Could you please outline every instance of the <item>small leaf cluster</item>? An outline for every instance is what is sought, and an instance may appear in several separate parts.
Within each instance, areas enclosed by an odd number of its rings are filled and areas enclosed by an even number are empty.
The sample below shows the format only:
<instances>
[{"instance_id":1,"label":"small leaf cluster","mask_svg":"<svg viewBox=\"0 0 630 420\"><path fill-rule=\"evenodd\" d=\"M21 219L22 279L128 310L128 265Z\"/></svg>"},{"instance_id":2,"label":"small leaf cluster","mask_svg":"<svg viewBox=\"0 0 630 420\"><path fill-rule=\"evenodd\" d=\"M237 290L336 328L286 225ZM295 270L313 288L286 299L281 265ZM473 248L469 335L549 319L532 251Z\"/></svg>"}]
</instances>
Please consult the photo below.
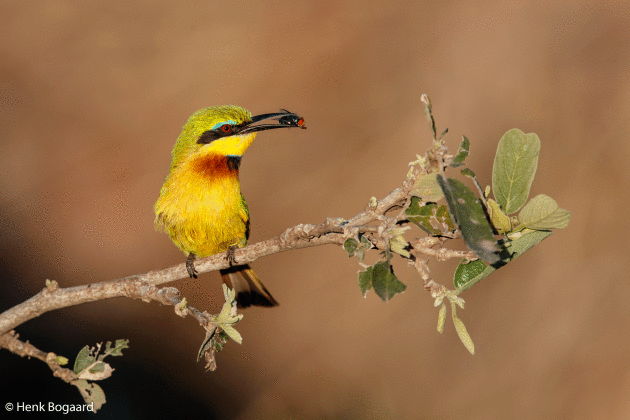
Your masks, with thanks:
<instances>
[{"instance_id":1,"label":"small leaf cluster","mask_svg":"<svg viewBox=\"0 0 630 420\"><path fill-rule=\"evenodd\" d=\"M447 308L443 301L446 297L450 301L451 305L452 320L459 338L469 352L474 355L475 349L473 342L462 320L457 315L456 310L458 306L463 310L465 303L463 299L459 297L452 291L444 288L437 294L434 306L441 306L438 315L438 321L437 330L442 335L445 325Z\"/></svg>"},{"instance_id":2,"label":"small leaf cluster","mask_svg":"<svg viewBox=\"0 0 630 420\"><path fill-rule=\"evenodd\" d=\"M230 289L227 285L223 284L223 289L225 302L220 313L211 317L210 318L210 322L220 328L233 340L239 344L242 344L242 335L232 326L243 318L243 314L237 314L236 293L234 289Z\"/></svg>"},{"instance_id":3,"label":"small leaf cluster","mask_svg":"<svg viewBox=\"0 0 630 420\"><path fill-rule=\"evenodd\" d=\"M499 142L494 162L492 180L492 191L496 200L487 199L487 212L492 226L497 233L506 235L508 241L504 244L506 252L501 253L501 259L497 264L487 265L479 260L472 262L462 261L455 271L454 284L458 293L469 288L502 266L513 260L544 239L551 235L550 229L561 229L567 227L572 213L561 208L551 197L541 194L527 202L531 186L536 172L541 142L535 133L526 134L519 129L512 129L505 133ZM490 189L486 188L485 199ZM521 209L518 215L513 214Z\"/></svg>"},{"instance_id":4,"label":"small leaf cluster","mask_svg":"<svg viewBox=\"0 0 630 420\"><path fill-rule=\"evenodd\" d=\"M422 95L426 116L433 132L433 145L424 156L417 155L417 160L411 163L407 178L412 188L404 213L404 220L399 217L394 228L391 222L378 233L387 240L380 260L359 273L358 280L361 293L365 296L372 288L382 300L387 301L407 288L396 276L391 263L393 253L413 262L422 250L411 246L402 235L409 226L399 226L407 222L415 224L430 236L448 239L458 229L468 248L479 258L475 260L468 258L461 261L454 274L454 291L433 282L428 273L428 269L424 272L425 286L436 300L435 307L439 306L438 331L443 332L447 308L443 301L446 297L450 301L453 323L460 339L470 353L474 354L474 344L463 323L456 313L456 307L464 308L464 301L458 295L502 266L510 262L550 235L550 229L567 227L571 213L560 208L554 200L543 194L536 196L526 204L537 166L541 142L535 133L526 134L517 129L509 130L499 142L493 168L492 185L483 191L473 171L465 167L460 172L473 180L478 191L478 196L459 180L444 176L445 169L463 167L470 152L470 142L464 135L456 155L448 155L443 139L448 129L438 136L428 96ZM350 257L354 256L362 261L373 244L365 237L359 236L347 239L343 246ZM491 189L495 199L488 199ZM443 197L446 204L438 204ZM497 239L496 235L503 235L503 239Z\"/></svg>"},{"instance_id":5,"label":"small leaf cluster","mask_svg":"<svg viewBox=\"0 0 630 420\"><path fill-rule=\"evenodd\" d=\"M384 301L389 301L397 294L402 292L406 289L406 285L400 281L394 273L391 261L393 254L389 248L381 253L383 259L370 266L366 266L365 270L359 272L358 277L359 288L364 298L369 290L374 289L375 293ZM360 235L359 239L349 238L344 242L343 246L349 257L356 256L359 260L363 260L366 251L372 248L371 242L364 236ZM397 251L403 255L408 252L404 249L408 244L402 237L405 228L395 228L390 230L390 247L399 250Z\"/></svg>"},{"instance_id":6,"label":"small leaf cluster","mask_svg":"<svg viewBox=\"0 0 630 420\"><path fill-rule=\"evenodd\" d=\"M358 240L354 238L349 238L344 242L343 247L346 252L347 252L349 257L357 257L361 261L364 259L366 251L372 248L372 243L363 235L359 235Z\"/></svg>"},{"instance_id":7,"label":"small leaf cluster","mask_svg":"<svg viewBox=\"0 0 630 420\"><path fill-rule=\"evenodd\" d=\"M470 152L470 142L464 135L456 155L448 155L443 139L448 129L438 136L428 96L422 95L426 116L433 134L433 145L424 156L417 155L417 160L411 162L407 180L412 186L403 216L389 221L378 233L386 242L379 261L359 272L359 288L364 297L372 288L383 301L388 301L407 287L395 276L391 261L394 253L417 263L419 254L436 255L422 250L422 240L410 245L402 234L411 227L402 225L410 221L431 236L440 238L441 244L453 237L458 229L467 246L479 258L474 260L469 257L461 261L455 272L453 282L456 290L450 290L434 282L424 264L417 264L427 288L435 299L435 306L440 307L438 317L438 332L443 332L447 309L443 299L450 300L453 323L460 339L471 354L475 353L475 348L463 322L457 315L456 307L464 308L464 301L459 294L504 265L515 259L551 234L550 229L561 229L568 225L571 213L560 208L552 198L542 194L535 197L526 204L537 167L541 143L536 134L526 134L517 129L509 130L499 141L492 174L492 190L489 186L483 192L473 171L466 167L460 170L462 174L472 179L478 191L478 196L459 180L444 176L445 169L463 167ZM347 239L343 246L350 257L354 256L362 261L372 244L368 238L360 235ZM446 249L446 254L456 255L456 251ZM491 189L496 199L488 199ZM438 204L443 197L446 204ZM503 239L497 239L497 235L503 235Z\"/></svg>"},{"instance_id":8,"label":"small leaf cluster","mask_svg":"<svg viewBox=\"0 0 630 420\"><path fill-rule=\"evenodd\" d=\"M437 205L434 201L421 206L422 202L418 196L412 196L410 204L405 213L409 221L415 224L430 235L441 235L445 229L451 231L455 229L455 225L450 216L448 209L446 205ZM435 184L439 190L439 185L436 180ZM440 196L444 196L440 189ZM438 223L437 226L433 223ZM442 225L440 229L440 224Z\"/></svg>"},{"instance_id":9,"label":"small leaf cluster","mask_svg":"<svg viewBox=\"0 0 630 420\"><path fill-rule=\"evenodd\" d=\"M236 291L222 284L225 301L221 311L218 315L213 315L209 317L209 322L210 328L206 328L206 335L199 350L197 361L204 357L207 363L206 365L207 369L212 371L216 370L216 366L215 353L220 352L223 348L230 338L239 344L242 344L242 335L232 326L243 318L243 314L237 314Z\"/></svg>"},{"instance_id":10,"label":"small leaf cluster","mask_svg":"<svg viewBox=\"0 0 630 420\"><path fill-rule=\"evenodd\" d=\"M384 301L389 301L397 294L402 292L406 289L406 285L401 282L395 275L389 259L385 261L380 261L371 266L367 267L364 271L359 272L359 286L362 293L365 296L369 290L373 288L376 294Z\"/></svg>"},{"instance_id":11,"label":"small leaf cluster","mask_svg":"<svg viewBox=\"0 0 630 420\"><path fill-rule=\"evenodd\" d=\"M72 383L78 388L87 405L93 403L94 412L101 408L106 401L104 392L99 385L89 381L95 381L105 379L111 376L114 369L107 363L103 361L107 356L122 356L122 350L128 347L129 340L124 339L117 340L113 346L111 342L106 343L104 351L100 353L103 345L99 344L95 347L84 346L78 354L75 360L73 371L78 379Z\"/></svg>"}]
</instances>

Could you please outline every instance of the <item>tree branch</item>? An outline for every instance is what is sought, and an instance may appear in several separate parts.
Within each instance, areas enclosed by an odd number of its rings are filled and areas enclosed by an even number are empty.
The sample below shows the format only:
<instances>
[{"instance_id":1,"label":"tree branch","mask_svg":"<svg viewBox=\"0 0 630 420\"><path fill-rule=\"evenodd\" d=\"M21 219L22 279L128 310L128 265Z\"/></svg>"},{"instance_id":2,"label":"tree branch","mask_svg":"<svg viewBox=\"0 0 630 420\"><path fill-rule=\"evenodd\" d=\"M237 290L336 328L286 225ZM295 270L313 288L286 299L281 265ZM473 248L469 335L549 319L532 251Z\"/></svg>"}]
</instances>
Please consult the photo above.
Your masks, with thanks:
<instances>
[{"instance_id":1,"label":"tree branch","mask_svg":"<svg viewBox=\"0 0 630 420\"><path fill-rule=\"evenodd\" d=\"M442 141L434 138L433 147L428 150L424 158L410 164L412 167L401 188L397 188L381 200L371 199L363 211L350 219L330 218L318 225L301 224L288 229L277 237L234 250L233 255L238 264L245 264L274 253L328 244L342 245L349 238L357 238L359 233L363 233L376 249L390 250L390 232L400 224L407 222L405 211L409 205L416 185L421 176L443 170L444 166L452 161L453 156L445 154L447 150ZM166 305L174 305L176 314L180 316L192 315L208 332L216 328L209 320L209 314L187 306L185 300L180 299L178 290L171 287L159 289L158 285L189 277L186 267L183 263L168 268L108 281L66 288L59 288L57 282L48 280L44 289L26 301L0 314L0 342L0 346L11 350L8 332L25 322L52 310L115 297L125 297L149 301L154 300ZM443 249L445 240L459 237L449 232L442 232L444 237L427 237L410 242L410 255L404 256L414 265L424 282L425 288L434 294L441 287L430 278L428 266L420 257L424 255L441 260L452 258L475 259L474 253ZM226 252L196 260L195 266L199 274L230 267ZM401 209L395 216L387 216L388 211ZM439 244L440 250L431 249Z\"/></svg>"},{"instance_id":2,"label":"tree branch","mask_svg":"<svg viewBox=\"0 0 630 420\"><path fill-rule=\"evenodd\" d=\"M188 277L184 263L167 268L114 280L60 289L55 281L48 281L44 289L28 300L0 314L0 335L4 334L31 319L53 310L95 301L118 297L126 297L140 299L145 301L156 300L164 304L173 304L167 296L167 291L161 291L155 286ZM329 218L326 222L317 225L301 224L288 229L279 236L242 248L234 250L234 257L239 264L248 263L268 255L284 251L328 244L341 245L348 237L359 232L373 231L376 226L364 226L369 223L377 221L391 208L403 205L407 199L410 187L395 190L382 200L369 204L364 211L349 220ZM197 260L196 267L200 274L229 267L227 253L222 253ZM204 326L207 321L200 316L201 312L197 311L196 319Z\"/></svg>"},{"instance_id":3,"label":"tree branch","mask_svg":"<svg viewBox=\"0 0 630 420\"><path fill-rule=\"evenodd\" d=\"M61 367L57 361L57 356L54 352L46 353L38 349L27 341L25 342L18 339L19 335L15 331L11 331L0 336L0 348L4 348L22 357L34 357L46 363L53 372L53 375L60 378L66 382L70 383L77 379L77 378L73 371L69 369Z\"/></svg>"}]
</instances>

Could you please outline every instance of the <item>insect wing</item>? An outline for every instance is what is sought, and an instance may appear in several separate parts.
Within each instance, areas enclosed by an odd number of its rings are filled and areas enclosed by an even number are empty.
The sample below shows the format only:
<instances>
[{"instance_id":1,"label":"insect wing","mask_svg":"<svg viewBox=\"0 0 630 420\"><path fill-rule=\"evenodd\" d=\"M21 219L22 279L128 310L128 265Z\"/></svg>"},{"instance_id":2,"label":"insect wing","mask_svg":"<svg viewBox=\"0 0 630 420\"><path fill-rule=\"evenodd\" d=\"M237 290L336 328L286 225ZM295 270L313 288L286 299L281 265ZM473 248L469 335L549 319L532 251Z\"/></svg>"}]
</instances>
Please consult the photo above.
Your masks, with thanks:
<instances>
[{"instance_id":1,"label":"insect wing","mask_svg":"<svg viewBox=\"0 0 630 420\"><path fill-rule=\"evenodd\" d=\"M499 253L501 250L495 237L491 226L486 217L483 206L471 190L458 180L451 178L444 178L441 174L437 174L437 180L443 192L452 218L455 222L461 232L466 244L479 258L488 263L492 264L500 261Z\"/></svg>"}]
</instances>

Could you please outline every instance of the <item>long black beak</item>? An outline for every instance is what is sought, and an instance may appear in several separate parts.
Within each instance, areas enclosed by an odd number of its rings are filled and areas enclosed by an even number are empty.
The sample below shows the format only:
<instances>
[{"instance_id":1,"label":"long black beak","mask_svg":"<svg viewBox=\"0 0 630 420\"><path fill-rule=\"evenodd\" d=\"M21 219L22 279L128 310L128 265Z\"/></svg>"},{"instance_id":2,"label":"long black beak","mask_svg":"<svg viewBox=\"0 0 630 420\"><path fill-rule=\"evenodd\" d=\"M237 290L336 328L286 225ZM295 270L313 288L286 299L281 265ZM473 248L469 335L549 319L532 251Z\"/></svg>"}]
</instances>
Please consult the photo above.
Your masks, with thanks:
<instances>
[{"instance_id":1,"label":"long black beak","mask_svg":"<svg viewBox=\"0 0 630 420\"><path fill-rule=\"evenodd\" d=\"M251 121L239 130L239 134L243 134L277 128L289 128L299 126L292 121L296 121L301 120L303 125L303 119L296 114L286 111L285 112L264 114L252 117ZM268 124L252 125L261 121L271 119L278 119L278 124ZM299 128L305 128L307 127L301 126Z\"/></svg>"}]
</instances>

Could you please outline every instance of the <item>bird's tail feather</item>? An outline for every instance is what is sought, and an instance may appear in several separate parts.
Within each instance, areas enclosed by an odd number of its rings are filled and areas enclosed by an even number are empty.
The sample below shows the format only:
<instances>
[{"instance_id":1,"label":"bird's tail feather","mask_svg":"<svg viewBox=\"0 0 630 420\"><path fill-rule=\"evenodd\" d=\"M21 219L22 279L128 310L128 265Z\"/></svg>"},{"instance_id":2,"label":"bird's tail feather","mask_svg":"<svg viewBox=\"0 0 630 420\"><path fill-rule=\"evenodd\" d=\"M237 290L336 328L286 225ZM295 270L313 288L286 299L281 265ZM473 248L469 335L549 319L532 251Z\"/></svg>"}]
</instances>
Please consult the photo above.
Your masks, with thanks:
<instances>
[{"instance_id":1,"label":"bird's tail feather","mask_svg":"<svg viewBox=\"0 0 630 420\"><path fill-rule=\"evenodd\" d=\"M248 264L245 264L220 270L223 281L228 287L233 288L236 292L236 299L238 307L243 308L251 306L257 306L270 307L277 306L278 302L274 299Z\"/></svg>"}]
</instances>

